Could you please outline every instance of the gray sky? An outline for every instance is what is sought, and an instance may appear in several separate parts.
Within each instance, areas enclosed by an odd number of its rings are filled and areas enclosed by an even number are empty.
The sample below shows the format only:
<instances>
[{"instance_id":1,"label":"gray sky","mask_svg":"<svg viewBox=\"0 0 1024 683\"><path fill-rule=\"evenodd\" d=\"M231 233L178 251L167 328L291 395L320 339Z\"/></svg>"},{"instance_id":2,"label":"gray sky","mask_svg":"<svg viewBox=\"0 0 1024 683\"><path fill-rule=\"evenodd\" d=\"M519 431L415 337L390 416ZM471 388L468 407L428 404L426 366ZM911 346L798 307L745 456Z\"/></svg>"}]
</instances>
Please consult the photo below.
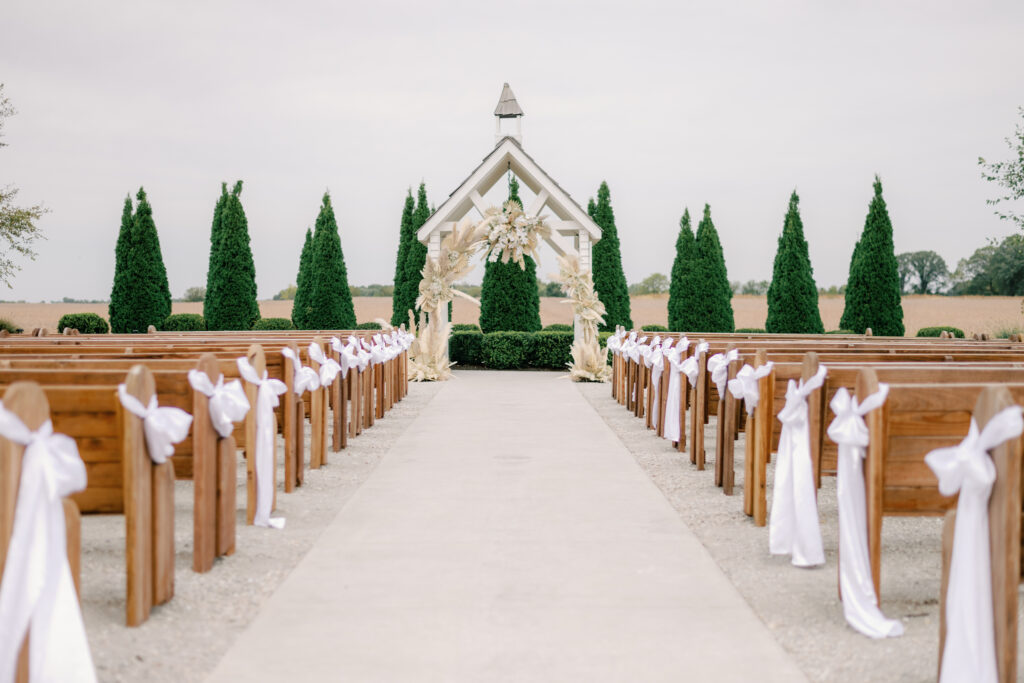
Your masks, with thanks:
<instances>
[{"instance_id":1,"label":"gray sky","mask_svg":"<svg viewBox=\"0 0 1024 683\"><path fill-rule=\"evenodd\" d=\"M352 285L392 281L403 193L424 179L432 202L439 205L493 147L493 109L504 81L510 82L524 110L524 148L583 206L604 178L610 185L628 280L670 270L679 218L687 205L695 216L710 202L732 280L768 279L789 193L797 188L818 285L842 284L870 199L873 173L881 174L899 251L935 249L953 266L986 241L1013 232L984 202L996 192L979 178L976 158L1008 158L1006 144L1024 100L1024 2L732 2L728 3L482 2L363 3L6 1L0 23L0 81L20 114L7 121L0 180L21 187L20 203L43 202L53 210L41 222L48 239L0 299L108 298L123 197L144 185L152 203L173 294L205 283L210 222L221 182L242 178L260 295L266 299L294 280L304 231L315 219L323 190L331 189ZM553 260L542 254L541 275L557 270Z\"/></svg>"}]
</instances>

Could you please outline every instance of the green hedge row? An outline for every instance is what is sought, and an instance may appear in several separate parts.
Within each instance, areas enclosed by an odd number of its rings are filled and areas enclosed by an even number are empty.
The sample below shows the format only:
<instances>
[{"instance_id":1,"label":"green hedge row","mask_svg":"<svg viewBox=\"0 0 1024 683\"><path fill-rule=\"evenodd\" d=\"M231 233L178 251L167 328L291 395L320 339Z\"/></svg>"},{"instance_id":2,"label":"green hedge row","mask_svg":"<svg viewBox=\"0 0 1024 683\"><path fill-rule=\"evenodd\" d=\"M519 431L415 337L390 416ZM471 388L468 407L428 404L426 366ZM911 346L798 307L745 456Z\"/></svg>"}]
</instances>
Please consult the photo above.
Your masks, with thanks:
<instances>
[{"instance_id":1,"label":"green hedge row","mask_svg":"<svg viewBox=\"0 0 1024 683\"><path fill-rule=\"evenodd\" d=\"M179 332L196 331L207 331L206 321L202 315L193 313L183 313L181 314L173 314L167 317L161 327L161 331L175 331Z\"/></svg>"},{"instance_id":2,"label":"green hedge row","mask_svg":"<svg viewBox=\"0 0 1024 683\"><path fill-rule=\"evenodd\" d=\"M950 326L934 326L919 329L916 335L918 337L940 337L942 332L945 331L954 335L958 338L964 338L965 334L964 331L958 328Z\"/></svg>"},{"instance_id":3,"label":"green hedge row","mask_svg":"<svg viewBox=\"0 0 1024 683\"><path fill-rule=\"evenodd\" d=\"M515 369L526 368L565 369L567 364L571 362L571 348L574 336L572 331L554 331L524 332L504 331L485 334L476 330L462 330L453 332L449 339L449 359L463 366L482 366L494 369Z\"/></svg>"},{"instance_id":4,"label":"green hedge row","mask_svg":"<svg viewBox=\"0 0 1024 683\"><path fill-rule=\"evenodd\" d=\"M96 313L76 313L72 314L66 314L59 319L58 326L58 332L62 334L65 328L72 328L83 334L102 334L109 333L110 329L107 321Z\"/></svg>"}]
</instances>

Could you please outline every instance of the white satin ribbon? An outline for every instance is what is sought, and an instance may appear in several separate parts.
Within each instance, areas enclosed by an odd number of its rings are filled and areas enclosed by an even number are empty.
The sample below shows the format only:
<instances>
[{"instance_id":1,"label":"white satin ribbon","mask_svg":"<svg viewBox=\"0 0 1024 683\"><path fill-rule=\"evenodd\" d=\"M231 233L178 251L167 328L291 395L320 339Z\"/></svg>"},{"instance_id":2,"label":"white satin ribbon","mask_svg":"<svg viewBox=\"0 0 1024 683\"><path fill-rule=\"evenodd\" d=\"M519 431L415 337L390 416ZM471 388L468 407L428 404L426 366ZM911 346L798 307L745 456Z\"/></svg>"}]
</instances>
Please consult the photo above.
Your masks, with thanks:
<instances>
[{"instance_id":1,"label":"white satin ribbon","mask_svg":"<svg viewBox=\"0 0 1024 683\"><path fill-rule=\"evenodd\" d=\"M247 381L257 386L255 442L256 508L253 525L281 529L285 524L285 518L271 518L273 499L273 477L275 441L274 416L273 410L279 403L278 396L288 391L286 385L279 380L269 378L266 370L261 377L246 357L239 357L236 362L242 377Z\"/></svg>"},{"instance_id":2,"label":"white satin ribbon","mask_svg":"<svg viewBox=\"0 0 1024 683\"><path fill-rule=\"evenodd\" d=\"M666 400L666 415L664 433L664 438L673 442L678 442L680 438L681 428L682 374L682 357L689 345L689 340L684 336L666 355L667 367L670 374Z\"/></svg>"},{"instance_id":3,"label":"white satin ribbon","mask_svg":"<svg viewBox=\"0 0 1024 683\"><path fill-rule=\"evenodd\" d=\"M996 470L988 451L1011 439L1019 437L1024 429L1020 406L1012 406L995 415L980 433L976 422L972 417L968 435L958 446L933 450L925 456L925 461L936 475L940 492L947 497L958 494L953 545L946 598L946 632L939 683L967 682L996 683L998 678L994 630L988 503L996 476Z\"/></svg>"},{"instance_id":4,"label":"white satin ribbon","mask_svg":"<svg viewBox=\"0 0 1024 683\"><path fill-rule=\"evenodd\" d=\"M296 353L290 347L285 347L281 349L282 356L291 360L294 368L293 383L293 390L296 395L300 396L308 391L313 391L319 388L320 384L320 379L318 373L312 368L307 366L303 366Z\"/></svg>"},{"instance_id":5,"label":"white satin ribbon","mask_svg":"<svg viewBox=\"0 0 1024 683\"><path fill-rule=\"evenodd\" d=\"M810 567L824 564L825 560L816 501L816 485L813 472L807 399L811 393L823 385L828 370L822 364L815 375L806 382L790 380L787 388L786 403L778 418L782 425L775 469L771 510L769 520L769 549L771 554L788 554L792 556L792 565L799 567Z\"/></svg>"},{"instance_id":6,"label":"white satin ribbon","mask_svg":"<svg viewBox=\"0 0 1024 683\"><path fill-rule=\"evenodd\" d=\"M656 424L658 418L660 403L660 382L664 367L664 353L663 348L659 346L654 349L649 355L649 366L651 369L652 403L651 417L652 422Z\"/></svg>"},{"instance_id":7,"label":"white satin ribbon","mask_svg":"<svg viewBox=\"0 0 1024 683\"><path fill-rule=\"evenodd\" d=\"M315 343L311 343L307 351L310 358L319 364L319 382L321 386L327 387L332 385L342 369L340 364L332 358L327 358L320 345Z\"/></svg>"},{"instance_id":8,"label":"white satin ribbon","mask_svg":"<svg viewBox=\"0 0 1024 683\"><path fill-rule=\"evenodd\" d=\"M219 376L215 386L206 373L197 369L191 369L188 374L189 381L194 390L198 391L208 397L209 413L213 427L220 437L225 438L229 437L233 431L233 423L243 420L250 407L243 388L239 380L233 380L225 384L223 375Z\"/></svg>"},{"instance_id":9,"label":"white satin ribbon","mask_svg":"<svg viewBox=\"0 0 1024 683\"><path fill-rule=\"evenodd\" d=\"M735 378L728 380L728 390L736 399L744 401L747 414L752 415L759 401L759 380L769 375L774 364L771 360L762 365L756 368L746 364L739 370Z\"/></svg>"},{"instance_id":10,"label":"white satin ribbon","mask_svg":"<svg viewBox=\"0 0 1024 683\"><path fill-rule=\"evenodd\" d=\"M879 383L879 390L860 403L843 388L839 389L829 404L836 416L828 429L828 435L838 446L837 492L840 534L839 566L841 594L845 619L854 629L872 638L892 637L903 635L903 625L897 620L887 619L879 609L869 559L867 535L867 521L863 464L869 439L869 432L863 416L884 404L889 385Z\"/></svg>"},{"instance_id":11,"label":"white satin ribbon","mask_svg":"<svg viewBox=\"0 0 1024 683\"><path fill-rule=\"evenodd\" d=\"M29 668L31 681L83 683L95 683L96 677L66 551L66 529L62 498L85 488L87 483L85 467L74 440L65 435L53 433L52 423L48 420L35 432L31 432L19 417L0 405L0 435L26 448L23 456L13 525L0 590L0 681L14 681L19 651L27 631L29 635Z\"/></svg>"},{"instance_id":12,"label":"white satin ribbon","mask_svg":"<svg viewBox=\"0 0 1024 683\"><path fill-rule=\"evenodd\" d=\"M332 349L338 353L339 357L339 365L341 373L346 373L357 364L357 360L354 354L349 347L345 346L341 340L337 337L332 337L331 342ZM399 347L404 351L404 337L400 337Z\"/></svg>"},{"instance_id":13,"label":"white satin ribbon","mask_svg":"<svg viewBox=\"0 0 1024 683\"><path fill-rule=\"evenodd\" d=\"M154 463L161 464L174 454L174 444L179 443L187 437L193 417L185 411L175 407L159 407L155 392L151 397L148 406L144 406L139 399L128 393L126 384L119 384L118 393L122 405L131 413L143 420L144 432L149 456Z\"/></svg>"},{"instance_id":14,"label":"white satin ribbon","mask_svg":"<svg viewBox=\"0 0 1024 683\"><path fill-rule=\"evenodd\" d=\"M707 366L712 381L716 386L720 398L724 398L728 379L728 367L730 362L739 358L739 353L738 349L733 349L725 353L721 353L715 354L708 359Z\"/></svg>"}]
</instances>

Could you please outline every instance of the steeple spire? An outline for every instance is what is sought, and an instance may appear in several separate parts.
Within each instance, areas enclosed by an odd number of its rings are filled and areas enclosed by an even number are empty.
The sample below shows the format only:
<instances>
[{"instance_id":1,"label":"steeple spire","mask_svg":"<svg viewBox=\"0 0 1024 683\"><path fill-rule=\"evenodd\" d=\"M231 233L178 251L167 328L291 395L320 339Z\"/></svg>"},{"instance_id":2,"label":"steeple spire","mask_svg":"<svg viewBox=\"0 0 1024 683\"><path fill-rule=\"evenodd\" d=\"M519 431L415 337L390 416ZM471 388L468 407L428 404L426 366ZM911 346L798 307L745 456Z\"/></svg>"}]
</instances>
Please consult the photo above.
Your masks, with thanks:
<instances>
[{"instance_id":1,"label":"steeple spire","mask_svg":"<svg viewBox=\"0 0 1024 683\"><path fill-rule=\"evenodd\" d=\"M521 146L522 142L522 117L525 115L507 81L504 85L494 112L496 122L495 137L495 146L505 137L513 137ZM502 119L516 119L516 129L514 134L502 132Z\"/></svg>"}]
</instances>

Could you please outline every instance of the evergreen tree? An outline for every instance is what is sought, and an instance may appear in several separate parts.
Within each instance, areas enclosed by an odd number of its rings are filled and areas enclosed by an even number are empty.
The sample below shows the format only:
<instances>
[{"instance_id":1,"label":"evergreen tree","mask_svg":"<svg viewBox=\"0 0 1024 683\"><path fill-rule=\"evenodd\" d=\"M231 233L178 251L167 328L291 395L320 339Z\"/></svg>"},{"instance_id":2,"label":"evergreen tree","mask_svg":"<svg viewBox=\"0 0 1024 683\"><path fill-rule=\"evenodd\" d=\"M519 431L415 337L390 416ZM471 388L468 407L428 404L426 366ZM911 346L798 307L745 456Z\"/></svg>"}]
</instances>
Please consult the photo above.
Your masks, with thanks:
<instances>
[{"instance_id":1,"label":"evergreen tree","mask_svg":"<svg viewBox=\"0 0 1024 683\"><path fill-rule=\"evenodd\" d=\"M791 195L782 233L779 238L773 271L773 279L767 293L768 311L765 330L771 333L822 334L824 330L818 307L818 294L809 257L808 248L799 211L799 198L795 190Z\"/></svg>"},{"instance_id":2,"label":"evergreen tree","mask_svg":"<svg viewBox=\"0 0 1024 683\"><path fill-rule=\"evenodd\" d=\"M257 289L255 279L255 270L246 217L240 198L243 182L238 180L223 206L220 215L220 238L216 253L217 260L212 266L212 292L208 292L209 307L207 317L208 330L249 330L260 317L257 301Z\"/></svg>"},{"instance_id":3,"label":"evergreen tree","mask_svg":"<svg viewBox=\"0 0 1024 683\"><path fill-rule=\"evenodd\" d=\"M123 322L125 330L133 332L145 332L150 324L160 327L171 311L171 298L156 227L152 215L152 210L144 190L140 188L137 197L137 205L132 224L131 246L127 258L129 305Z\"/></svg>"},{"instance_id":4,"label":"evergreen tree","mask_svg":"<svg viewBox=\"0 0 1024 683\"><path fill-rule=\"evenodd\" d=\"M415 280L414 289L408 283L405 268L405 261L412 244L417 241L414 223L415 203L410 189L406 197L401 217L400 228L400 238L395 270L391 321L392 325L397 326L408 322L408 311L414 308L416 296L409 300L409 295L414 291L418 294L419 277Z\"/></svg>"},{"instance_id":5,"label":"evergreen tree","mask_svg":"<svg viewBox=\"0 0 1024 683\"><path fill-rule=\"evenodd\" d=\"M304 243L300 256L300 262L297 277L297 284L295 296L293 302L292 321L297 329L309 329L307 321L310 311L310 296L312 277L310 270L312 266L312 229L307 229Z\"/></svg>"},{"instance_id":6,"label":"evergreen tree","mask_svg":"<svg viewBox=\"0 0 1024 683\"><path fill-rule=\"evenodd\" d=\"M734 319L731 303L732 293L728 278L723 252L717 233L711 218L710 207L706 204L695 238L696 259L693 277L694 323L694 332L717 332L730 333L734 331Z\"/></svg>"},{"instance_id":7,"label":"evergreen tree","mask_svg":"<svg viewBox=\"0 0 1024 683\"><path fill-rule=\"evenodd\" d=\"M849 291L846 291L844 298L844 310L840 320L840 329L846 331L852 331L858 327L858 314L860 307L856 305L852 305L853 301L850 297ZM858 238L851 255L850 264L848 271L848 283L854 271L854 265L858 257L861 242Z\"/></svg>"},{"instance_id":8,"label":"evergreen tree","mask_svg":"<svg viewBox=\"0 0 1024 683\"><path fill-rule=\"evenodd\" d=\"M863 231L854 252L846 291L845 308L841 324L843 328L862 334L869 327L875 335L900 336L904 335L903 314L901 300L901 284L893 241L893 229L882 194L882 183L877 175L874 182L874 195L870 204Z\"/></svg>"},{"instance_id":9,"label":"evergreen tree","mask_svg":"<svg viewBox=\"0 0 1024 683\"><path fill-rule=\"evenodd\" d=\"M221 216L228 199L227 184L222 181L221 194L216 203L211 227L210 248L206 287L206 293L204 299L203 314L205 319L210 320L212 303L211 296L214 288L213 273L218 260L218 252L221 236Z\"/></svg>"},{"instance_id":10,"label":"evergreen tree","mask_svg":"<svg viewBox=\"0 0 1024 683\"><path fill-rule=\"evenodd\" d=\"M311 309L305 321L309 329L328 330L339 330L354 329L356 322L353 303L347 277L347 271L335 216L329 194L325 193L317 220L312 242L312 263L311 276L312 284L309 303Z\"/></svg>"},{"instance_id":11,"label":"evergreen tree","mask_svg":"<svg viewBox=\"0 0 1024 683\"><path fill-rule=\"evenodd\" d=\"M691 218L687 207L682 217L676 244L676 254L671 273L670 291L668 303L668 321L670 330L676 332L684 332L694 329L694 312L695 308L693 274L695 269L696 247L694 234L691 227Z\"/></svg>"},{"instance_id":12,"label":"evergreen tree","mask_svg":"<svg viewBox=\"0 0 1024 683\"><path fill-rule=\"evenodd\" d=\"M408 310L413 309L419 294L419 284L422 279L422 271L425 264L428 249L426 245L415 238L415 234L423 225L429 217L431 210L428 205L425 184L421 183L418 190L416 205L413 215L413 239L409 242L403 266L404 278L404 298L401 303L406 308L404 322L408 321Z\"/></svg>"},{"instance_id":13,"label":"evergreen tree","mask_svg":"<svg viewBox=\"0 0 1024 683\"><path fill-rule=\"evenodd\" d=\"M133 219L133 209L130 195L125 198L120 230L115 249L115 269L110 303L108 309L111 328L112 333L121 333L130 332L127 323L132 296L130 287L129 258L132 245Z\"/></svg>"},{"instance_id":14,"label":"evergreen tree","mask_svg":"<svg viewBox=\"0 0 1024 683\"><path fill-rule=\"evenodd\" d=\"M506 263L486 261L481 291L481 306L479 322L482 332L503 331L537 331L541 329L539 290L537 286L536 263L532 257L524 256L525 269L512 261ZM522 201L518 195L519 183L513 174L509 177L509 201L515 201L522 209Z\"/></svg>"},{"instance_id":15,"label":"evergreen tree","mask_svg":"<svg viewBox=\"0 0 1024 683\"><path fill-rule=\"evenodd\" d=\"M592 266L594 286L597 294L606 307L605 323L599 329L605 331L614 331L617 324L631 330L632 325L628 287L622 266L619 240L612 207L610 201L610 192L606 182L602 182L598 190L596 204L592 198L588 205L588 213L602 231L602 238L592 246Z\"/></svg>"}]
</instances>

